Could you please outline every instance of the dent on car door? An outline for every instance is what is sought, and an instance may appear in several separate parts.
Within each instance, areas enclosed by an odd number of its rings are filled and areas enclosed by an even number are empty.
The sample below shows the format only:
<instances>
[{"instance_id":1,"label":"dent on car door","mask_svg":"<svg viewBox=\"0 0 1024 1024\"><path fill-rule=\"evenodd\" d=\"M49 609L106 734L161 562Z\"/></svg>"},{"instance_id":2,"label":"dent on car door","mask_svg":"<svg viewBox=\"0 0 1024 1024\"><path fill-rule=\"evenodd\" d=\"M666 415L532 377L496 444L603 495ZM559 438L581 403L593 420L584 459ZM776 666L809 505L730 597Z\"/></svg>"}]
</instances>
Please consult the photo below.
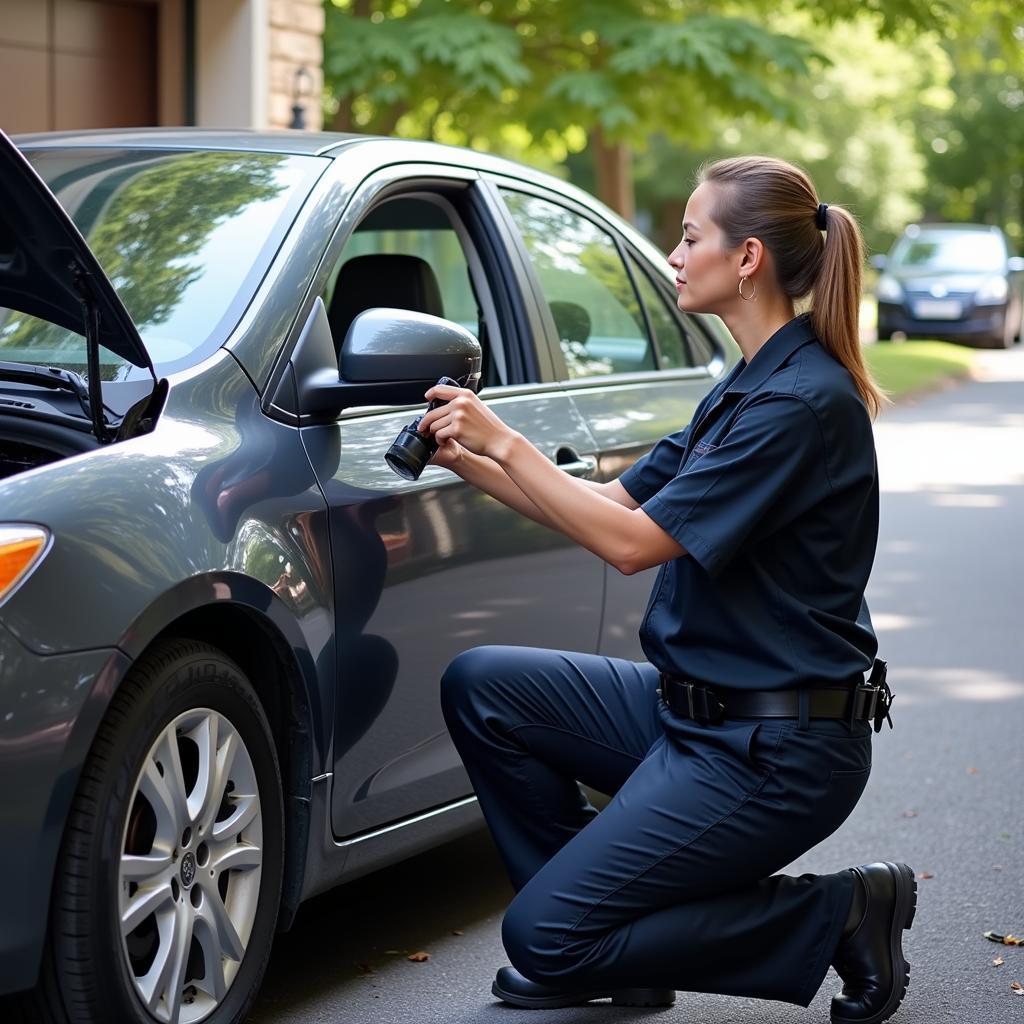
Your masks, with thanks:
<instances>
[{"instance_id":1,"label":"dent on car door","mask_svg":"<svg viewBox=\"0 0 1024 1024\"><path fill-rule=\"evenodd\" d=\"M383 455L400 430L423 408L345 414L337 424L302 429L314 465L328 466L320 479L329 503L337 610L338 683L332 816L335 835L350 836L468 795L472 789L445 727L439 704L439 681L447 664L461 651L481 644L521 644L596 650L599 631L602 563L559 535L520 516L443 469L428 467L417 481L403 481L385 464ZM553 457L559 447L585 449L590 437L578 413L559 388L507 382L514 359L498 357L497 347L515 342L507 324L498 322L487 279L498 271L482 264L456 197L419 192L375 206L347 240L326 297L337 344L362 304L414 307L464 324L490 346L491 384L481 394L507 423ZM374 281L392 282L383 296ZM399 283L403 274L419 281Z\"/></svg>"},{"instance_id":2,"label":"dent on car door","mask_svg":"<svg viewBox=\"0 0 1024 1024\"><path fill-rule=\"evenodd\" d=\"M554 336L553 357L564 387L595 439L599 460L598 480L613 480L661 438L684 427L712 383L712 347L695 322L685 320L674 307L664 272L631 248L590 210L510 186L500 190L531 263L537 287L547 307ZM643 657L637 636L656 568L627 577L608 565L599 653L638 660Z\"/></svg>"}]
</instances>

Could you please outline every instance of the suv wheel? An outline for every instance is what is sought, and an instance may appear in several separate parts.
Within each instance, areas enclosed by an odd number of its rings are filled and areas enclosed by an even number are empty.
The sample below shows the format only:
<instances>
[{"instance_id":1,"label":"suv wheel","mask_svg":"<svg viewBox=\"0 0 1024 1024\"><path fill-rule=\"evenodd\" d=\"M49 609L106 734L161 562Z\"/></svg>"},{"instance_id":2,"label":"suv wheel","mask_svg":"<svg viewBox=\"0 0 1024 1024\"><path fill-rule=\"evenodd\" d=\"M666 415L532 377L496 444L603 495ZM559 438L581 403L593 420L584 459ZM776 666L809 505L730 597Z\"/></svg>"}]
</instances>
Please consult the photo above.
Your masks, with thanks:
<instances>
[{"instance_id":1,"label":"suv wheel","mask_svg":"<svg viewBox=\"0 0 1024 1024\"><path fill-rule=\"evenodd\" d=\"M231 660L208 644L178 639L158 645L135 664L111 704L83 770L65 832L54 884L47 956L36 1005L52 1020L77 1024L114 1020L126 1024L234 1024L244 1017L265 970L277 918L284 851L281 782L273 738L261 704L245 676Z\"/></svg>"}]
</instances>

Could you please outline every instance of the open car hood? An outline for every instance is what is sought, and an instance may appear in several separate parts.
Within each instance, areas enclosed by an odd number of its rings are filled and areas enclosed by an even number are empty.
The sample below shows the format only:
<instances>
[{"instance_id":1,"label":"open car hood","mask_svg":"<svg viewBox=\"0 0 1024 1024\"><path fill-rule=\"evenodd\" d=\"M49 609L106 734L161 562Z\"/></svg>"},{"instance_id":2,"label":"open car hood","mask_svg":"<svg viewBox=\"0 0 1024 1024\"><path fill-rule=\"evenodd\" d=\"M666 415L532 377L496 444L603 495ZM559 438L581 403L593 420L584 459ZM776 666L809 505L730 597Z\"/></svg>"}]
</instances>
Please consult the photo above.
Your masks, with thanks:
<instances>
[{"instance_id":1,"label":"open car hood","mask_svg":"<svg viewBox=\"0 0 1024 1024\"><path fill-rule=\"evenodd\" d=\"M45 320L87 336L88 305L98 314L97 342L120 357L156 376L153 365L132 319L78 229L44 182L9 137L0 129L0 305Z\"/></svg>"}]
</instances>

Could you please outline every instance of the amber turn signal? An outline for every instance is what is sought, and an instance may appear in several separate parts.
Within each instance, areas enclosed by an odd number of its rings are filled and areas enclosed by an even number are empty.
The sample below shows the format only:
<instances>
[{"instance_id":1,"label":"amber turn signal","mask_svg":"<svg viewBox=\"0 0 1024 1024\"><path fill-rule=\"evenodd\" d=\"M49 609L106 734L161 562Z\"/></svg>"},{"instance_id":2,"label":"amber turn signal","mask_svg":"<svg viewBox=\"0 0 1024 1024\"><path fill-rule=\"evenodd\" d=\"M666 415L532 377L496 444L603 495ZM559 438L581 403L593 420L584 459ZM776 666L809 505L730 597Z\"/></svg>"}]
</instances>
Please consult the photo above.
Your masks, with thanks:
<instances>
[{"instance_id":1,"label":"amber turn signal","mask_svg":"<svg viewBox=\"0 0 1024 1024\"><path fill-rule=\"evenodd\" d=\"M40 527L24 525L0 525L0 600L1 602L41 559L46 550L49 534Z\"/></svg>"}]
</instances>

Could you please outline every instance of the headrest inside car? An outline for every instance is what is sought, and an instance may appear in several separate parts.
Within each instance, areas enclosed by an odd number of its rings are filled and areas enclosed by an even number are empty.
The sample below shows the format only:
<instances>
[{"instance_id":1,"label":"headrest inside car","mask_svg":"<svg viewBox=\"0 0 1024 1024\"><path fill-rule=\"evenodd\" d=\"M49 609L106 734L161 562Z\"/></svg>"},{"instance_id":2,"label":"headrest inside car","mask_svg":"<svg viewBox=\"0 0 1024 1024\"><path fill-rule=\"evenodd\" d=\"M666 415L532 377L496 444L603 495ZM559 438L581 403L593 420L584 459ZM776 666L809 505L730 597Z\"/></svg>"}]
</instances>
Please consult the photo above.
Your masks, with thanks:
<instances>
[{"instance_id":1,"label":"headrest inside car","mask_svg":"<svg viewBox=\"0 0 1024 1024\"><path fill-rule=\"evenodd\" d=\"M359 313L375 307L392 307L444 317L443 306L436 276L428 263L415 255L373 254L351 258L343 265L338 275L328 314L336 349L340 347L351 323Z\"/></svg>"}]
</instances>

